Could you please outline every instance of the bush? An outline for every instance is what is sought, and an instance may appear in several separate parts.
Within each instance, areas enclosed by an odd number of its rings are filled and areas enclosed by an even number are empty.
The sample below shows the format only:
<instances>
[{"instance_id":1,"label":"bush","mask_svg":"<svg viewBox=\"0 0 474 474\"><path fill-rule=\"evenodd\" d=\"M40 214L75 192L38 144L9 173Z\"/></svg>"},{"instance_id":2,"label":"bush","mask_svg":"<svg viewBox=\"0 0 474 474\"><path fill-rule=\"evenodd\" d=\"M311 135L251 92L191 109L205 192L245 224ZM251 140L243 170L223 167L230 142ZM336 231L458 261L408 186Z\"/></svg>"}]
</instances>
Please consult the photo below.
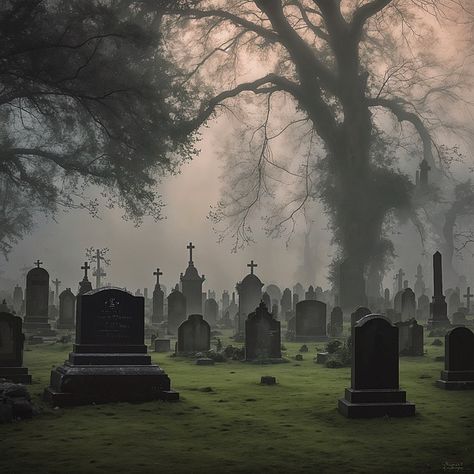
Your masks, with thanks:
<instances>
[{"instance_id":1,"label":"bush","mask_svg":"<svg viewBox=\"0 0 474 474\"><path fill-rule=\"evenodd\" d=\"M244 348L240 348L229 345L223 350L223 354L227 359L236 360L243 360L245 357L245 352Z\"/></svg>"},{"instance_id":2,"label":"bush","mask_svg":"<svg viewBox=\"0 0 474 474\"><path fill-rule=\"evenodd\" d=\"M309 350L306 344L304 344L300 347L299 352L301 353L305 353L309 351Z\"/></svg>"},{"instance_id":3,"label":"bush","mask_svg":"<svg viewBox=\"0 0 474 474\"><path fill-rule=\"evenodd\" d=\"M297 354L295 357L296 362L297 361L301 361L303 360L303 356L301 354Z\"/></svg>"},{"instance_id":4,"label":"bush","mask_svg":"<svg viewBox=\"0 0 474 474\"><path fill-rule=\"evenodd\" d=\"M431 345L434 346L442 346L443 344L442 340L438 338L434 339Z\"/></svg>"},{"instance_id":5,"label":"bush","mask_svg":"<svg viewBox=\"0 0 474 474\"><path fill-rule=\"evenodd\" d=\"M211 350L206 354L208 358L212 359L215 362L226 362L227 360L224 354L222 353L216 352Z\"/></svg>"},{"instance_id":6,"label":"bush","mask_svg":"<svg viewBox=\"0 0 474 474\"><path fill-rule=\"evenodd\" d=\"M287 350L286 346L282 344L281 347L281 351L286 351Z\"/></svg>"},{"instance_id":7,"label":"bush","mask_svg":"<svg viewBox=\"0 0 474 474\"><path fill-rule=\"evenodd\" d=\"M342 342L338 340L334 340L329 342L328 343L326 346L326 352L328 352L330 354L336 353L340 348L342 346Z\"/></svg>"},{"instance_id":8,"label":"bush","mask_svg":"<svg viewBox=\"0 0 474 474\"><path fill-rule=\"evenodd\" d=\"M329 368L340 368L344 367L344 366L340 360L336 359L329 359L326 363L326 367Z\"/></svg>"}]
</instances>

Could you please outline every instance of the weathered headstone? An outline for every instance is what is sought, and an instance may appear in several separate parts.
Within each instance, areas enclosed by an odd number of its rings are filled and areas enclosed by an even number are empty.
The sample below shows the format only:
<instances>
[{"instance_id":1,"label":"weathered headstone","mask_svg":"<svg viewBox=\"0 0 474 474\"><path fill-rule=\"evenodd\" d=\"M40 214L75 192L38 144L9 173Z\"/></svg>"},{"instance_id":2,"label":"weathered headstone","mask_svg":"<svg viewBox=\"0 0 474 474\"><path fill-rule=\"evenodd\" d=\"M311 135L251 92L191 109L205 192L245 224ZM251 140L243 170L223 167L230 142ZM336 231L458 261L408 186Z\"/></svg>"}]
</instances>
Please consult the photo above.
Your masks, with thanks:
<instances>
[{"instance_id":1,"label":"weathered headstone","mask_svg":"<svg viewBox=\"0 0 474 474\"><path fill-rule=\"evenodd\" d=\"M397 313L394 309L387 309L386 311L386 315L389 320L393 323L397 323L401 321L401 313Z\"/></svg>"},{"instance_id":2,"label":"weathered headstone","mask_svg":"<svg viewBox=\"0 0 474 474\"><path fill-rule=\"evenodd\" d=\"M429 299L427 295L423 294L418 298L418 302L417 319L424 321L427 321L429 317L430 311L430 303Z\"/></svg>"},{"instance_id":3,"label":"weathered headstone","mask_svg":"<svg viewBox=\"0 0 474 474\"><path fill-rule=\"evenodd\" d=\"M202 315L198 314L194 314L189 316L187 320L182 323L178 329L177 353L182 354L205 352L210 350L210 325L204 320Z\"/></svg>"},{"instance_id":4,"label":"weathered headstone","mask_svg":"<svg viewBox=\"0 0 474 474\"><path fill-rule=\"evenodd\" d=\"M204 311L204 319L209 323L211 327L215 327L217 323L218 315L219 310L217 302L212 298L205 300Z\"/></svg>"},{"instance_id":5,"label":"weathered headstone","mask_svg":"<svg viewBox=\"0 0 474 474\"><path fill-rule=\"evenodd\" d=\"M23 299L23 290L20 286L16 285L14 289L13 296L13 309L18 316L22 313Z\"/></svg>"},{"instance_id":6,"label":"weathered headstone","mask_svg":"<svg viewBox=\"0 0 474 474\"><path fill-rule=\"evenodd\" d=\"M167 326L169 334L176 334L179 326L186 320L186 308L187 302L185 296L176 288L167 296L168 306L168 319Z\"/></svg>"},{"instance_id":7,"label":"weathered headstone","mask_svg":"<svg viewBox=\"0 0 474 474\"><path fill-rule=\"evenodd\" d=\"M436 383L438 387L449 390L453 390L474 389L474 334L469 328L463 327L456 327L448 332L445 337L445 370L442 371L440 379Z\"/></svg>"},{"instance_id":8,"label":"weathered headstone","mask_svg":"<svg viewBox=\"0 0 474 474\"><path fill-rule=\"evenodd\" d=\"M0 312L0 379L4 378L15 383L31 384L31 375L28 374L28 369L23 366L23 350L25 337L22 331L22 318L8 313Z\"/></svg>"},{"instance_id":9,"label":"weathered headstone","mask_svg":"<svg viewBox=\"0 0 474 474\"><path fill-rule=\"evenodd\" d=\"M403 290L401 301L401 308L402 320L405 321L416 318L416 297L414 292L409 288Z\"/></svg>"},{"instance_id":10,"label":"weathered headstone","mask_svg":"<svg viewBox=\"0 0 474 474\"><path fill-rule=\"evenodd\" d=\"M144 300L118 288L101 288L77 297L76 341L65 365L52 369L50 387L45 390L44 399L55 406L74 405L118 401L142 401L158 399L177 400L179 395L170 389L170 379L160 367L152 363L144 341Z\"/></svg>"},{"instance_id":11,"label":"weathered headstone","mask_svg":"<svg viewBox=\"0 0 474 474\"><path fill-rule=\"evenodd\" d=\"M424 331L423 326L419 325L415 319L412 319L407 321L403 321L395 324L399 330L399 356L424 356Z\"/></svg>"},{"instance_id":12,"label":"weathered headstone","mask_svg":"<svg viewBox=\"0 0 474 474\"><path fill-rule=\"evenodd\" d=\"M270 295L266 292L265 291L262 295L262 300L267 308L271 308L271 300Z\"/></svg>"},{"instance_id":13,"label":"weathered headstone","mask_svg":"<svg viewBox=\"0 0 474 474\"><path fill-rule=\"evenodd\" d=\"M326 314L326 304L322 302L314 300L306 300L296 304L295 327L295 335L296 341L304 341L311 340L318 341L323 341L327 339Z\"/></svg>"},{"instance_id":14,"label":"weathered headstone","mask_svg":"<svg viewBox=\"0 0 474 474\"><path fill-rule=\"evenodd\" d=\"M153 297L152 312L151 323L154 325L158 325L164 321L164 293L160 285L160 278L163 274L158 267L152 275L156 276L156 281L155 286L153 292Z\"/></svg>"},{"instance_id":15,"label":"weathered headstone","mask_svg":"<svg viewBox=\"0 0 474 474\"><path fill-rule=\"evenodd\" d=\"M187 247L189 251L189 259L188 266L184 274L181 274L180 279L182 287L182 292L186 299L186 315L195 314L200 314L202 311L203 302L202 285L205 280L205 275L200 276L193 262L193 250L195 247L191 241Z\"/></svg>"},{"instance_id":16,"label":"weathered headstone","mask_svg":"<svg viewBox=\"0 0 474 474\"><path fill-rule=\"evenodd\" d=\"M451 315L456 312L457 312L460 306L461 306L461 302L459 288L458 288L451 292L449 296L448 301L448 314Z\"/></svg>"},{"instance_id":17,"label":"weathered headstone","mask_svg":"<svg viewBox=\"0 0 474 474\"><path fill-rule=\"evenodd\" d=\"M418 298L425 293L426 289L426 286L424 282L422 266L419 263L417 267L417 272L415 276L416 280L414 286L414 290L415 294Z\"/></svg>"},{"instance_id":18,"label":"weathered headstone","mask_svg":"<svg viewBox=\"0 0 474 474\"><path fill-rule=\"evenodd\" d=\"M69 287L59 295L59 318L57 324L57 329L64 329L73 330L75 327L75 320L76 298Z\"/></svg>"},{"instance_id":19,"label":"weathered headstone","mask_svg":"<svg viewBox=\"0 0 474 474\"><path fill-rule=\"evenodd\" d=\"M317 298L317 296L313 286L311 286L313 285L309 286L308 290L305 294L305 300L316 300Z\"/></svg>"},{"instance_id":20,"label":"weathered headstone","mask_svg":"<svg viewBox=\"0 0 474 474\"><path fill-rule=\"evenodd\" d=\"M434 293L430 307L430 317L428 323L428 328L432 329L442 327L450 327L450 322L447 316L447 306L443 292L442 258L440 252L436 252L433 256L433 269Z\"/></svg>"},{"instance_id":21,"label":"weathered headstone","mask_svg":"<svg viewBox=\"0 0 474 474\"><path fill-rule=\"evenodd\" d=\"M365 307L358 307L356 311L351 314L351 326L354 326L360 319L369 314L371 314L371 310Z\"/></svg>"},{"instance_id":22,"label":"weathered headstone","mask_svg":"<svg viewBox=\"0 0 474 474\"><path fill-rule=\"evenodd\" d=\"M277 359L281 359L281 343L280 322L276 320L268 310L265 304L261 302L254 312L249 315L245 324L245 359L248 361Z\"/></svg>"},{"instance_id":23,"label":"weathered headstone","mask_svg":"<svg viewBox=\"0 0 474 474\"><path fill-rule=\"evenodd\" d=\"M262 291L263 284L259 278L254 273L254 268L258 266L252 260L247 266L251 269L250 273L239 283L236 286L239 297L238 324L236 328L236 333L243 337L245 329L245 322L249 314L253 312L260 303L262 298Z\"/></svg>"},{"instance_id":24,"label":"weathered headstone","mask_svg":"<svg viewBox=\"0 0 474 474\"><path fill-rule=\"evenodd\" d=\"M343 312L340 307L336 306L332 311L330 317L330 324L329 335L332 337L341 337L343 332Z\"/></svg>"},{"instance_id":25,"label":"weathered headstone","mask_svg":"<svg viewBox=\"0 0 474 474\"><path fill-rule=\"evenodd\" d=\"M282 315L286 317L287 313L292 310L292 296L291 292L289 288L285 288L280 302L281 311Z\"/></svg>"},{"instance_id":26,"label":"weathered headstone","mask_svg":"<svg viewBox=\"0 0 474 474\"><path fill-rule=\"evenodd\" d=\"M402 298L404 290L403 289L401 290L395 294L394 301L394 308L393 306L394 311L401 314L402 312Z\"/></svg>"},{"instance_id":27,"label":"weathered headstone","mask_svg":"<svg viewBox=\"0 0 474 474\"><path fill-rule=\"evenodd\" d=\"M364 418L390 416L394 417L411 416L415 415L415 405L406 401L406 392L399 389L398 328L382 315L366 315L352 327L352 351L351 388L345 389L345 398L339 400L338 408L340 413L349 418Z\"/></svg>"},{"instance_id":28,"label":"weathered headstone","mask_svg":"<svg viewBox=\"0 0 474 474\"><path fill-rule=\"evenodd\" d=\"M170 352L171 350L171 343L170 339L155 338L154 343L154 348L155 352L161 353L166 352Z\"/></svg>"},{"instance_id":29,"label":"weathered headstone","mask_svg":"<svg viewBox=\"0 0 474 474\"><path fill-rule=\"evenodd\" d=\"M452 324L456 326L462 325L463 326L465 325L467 321L465 312L461 311L456 311L452 316Z\"/></svg>"}]
</instances>

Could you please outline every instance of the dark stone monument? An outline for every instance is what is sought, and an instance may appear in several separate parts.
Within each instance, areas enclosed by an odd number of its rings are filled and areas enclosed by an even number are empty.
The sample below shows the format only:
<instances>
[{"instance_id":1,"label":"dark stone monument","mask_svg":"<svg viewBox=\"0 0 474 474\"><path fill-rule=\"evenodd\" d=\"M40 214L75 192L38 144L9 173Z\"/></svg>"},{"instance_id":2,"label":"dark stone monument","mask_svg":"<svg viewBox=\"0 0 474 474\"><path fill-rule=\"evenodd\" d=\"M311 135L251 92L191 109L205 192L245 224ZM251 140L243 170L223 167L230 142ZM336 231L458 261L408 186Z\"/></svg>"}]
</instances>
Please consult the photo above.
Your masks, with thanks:
<instances>
[{"instance_id":1,"label":"dark stone monument","mask_svg":"<svg viewBox=\"0 0 474 474\"><path fill-rule=\"evenodd\" d=\"M274 319L273 315L269 313L265 304L261 302L254 312L249 315L245 323L245 361L281 359L281 341L280 322Z\"/></svg>"},{"instance_id":2,"label":"dark stone monument","mask_svg":"<svg viewBox=\"0 0 474 474\"><path fill-rule=\"evenodd\" d=\"M186 320L186 310L187 302L185 296L178 289L177 284L175 288L167 297L168 305L168 319L167 328L169 334L176 334L179 326Z\"/></svg>"},{"instance_id":3,"label":"dark stone monument","mask_svg":"<svg viewBox=\"0 0 474 474\"><path fill-rule=\"evenodd\" d=\"M319 341L323 341L327 339L326 314L326 304L322 302L314 300L305 300L296 304L295 327L295 335L296 341L306 341L310 340Z\"/></svg>"},{"instance_id":4,"label":"dark stone monument","mask_svg":"<svg viewBox=\"0 0 474 474\"><path fill-rule=\"evenodd\" d=\"M401 298L401 308L402 320L405 321L416 318L416 297L414 293L411 288L407 288L403 290Z\"/></svg>"},{"instance_id":5,"label":"dark stone monument","mask_svg":"<svg viewBox=\"0 0 474 474\"><path fill-rule=\"evenodd\" d=\"M206 352L210 350L210 325L204 320L202 315L198 314L194 314L189 316L187 320L182 323L178 329L177 353L182 354L201 352Z\"/></svg>"},{"instance_id":6,"label":"dark stone monument","mask_svg":"<svg viewBox=\"0 0 474 474\"><path fill-rule=\"evenodd\" d=\"M352 327L352 351L351 388L345 389L345 398L339 400L338 408L340 413L349 418L365 418L389 416L396 417L413 416L415 412L415 405L406 401L406 392L399 389L399 379L398 328L382 315L366 315Z\"/></svg>"},{"instance_id":7,"label":"dark stone monument","mask_svg":"<svg viewBox=\"0 0 474 474\"><path fill-rule=\"evenodd\" d=\"M289 288L285 288L282 295L280 302L281 311L282 315L286 316L286 314L292 310L292 296L291 292Z\"/></svg>"},{"instance_id":8,"label":"dark stone monument","mask_svg":"<svg viewBox=\"0 0 474 474\"><path fill-rule=\"evenodd\" d=\"M447 306L443 292L442 263L442 255L437 251L433 256L433 268L434 290L434 294L432 298L432 302L430 304L430 317L428 321L428 329L434 329L440 327L450 327L450 322L447 316Z\"/></svg>"},{"instance_id":9,"label":"dark stone monument","mask_svg":"<svg viewBox=\"0 0 474 474\"><path fill-rule=\"evenodd\" d=\"M329 333L330 337L341 337L343 332L343 312L340 307L336 306L332 311L330 316L330 320Z\"/></svg>"},{"instance_id":10,"label":"dark stone monument","mask_svg":"<svg viewBox=\"0 0 474 474\"><path fill-rule=\"evenodd\" d=\"M369 314L371 314L371 310L365 307L359 307L356 311L351 314L351 327L355 325L360 319Z\"/></svg>"},{"instance_id":11,"label":"dark stone monument","mask_svg":"<svg viewBox=\"0 0 474 474\"><path fill-rule=\"evenodd\" d=\"M151 321L152 325L158 325L164 321L164 293L161 288L159 280L161 275L163 274L158 267L153 274L157 278L153 293L152 316Z\"/></svg>"},{"instance_id":12,"label":"dark stone monument","mask_svg":"<svg viewBox=\"0 0 474 474\"><path fill-rule=\"evenodd\" d=\"M59 295L59 318L57 324L57 329L62 329L73 330L75 327L75 310L76 298L69 287Z\"/></svg>"},{"instance_id":13,"label":"dark stone monument","mask_svg":"<svg viewBox=\"0 0 474 474\"><path fill-rule=\"evenodd\" d=\"M83 279L79 284L78 295L84 294L89 292L93 290L91 282L88 279L88 271L90 268L90 264L89 266L88 262L84 262L84 265L80 267L82 268L80 269L84 270L84 275Z\"/></svg>"},{"instance_id":14,"label":"dark stone monument","mask_svg":"<svg viewBox=\"0 0 474 474\"><path fill-rule=\"evenodd\" d=\"M187 247L189 251L189 259L188 266L184 274L181 274L180 278L182 287L182 292L186 299L186 315L195 314L200 314L202 311L203 302L202 285L205 280L205 275L200 276L197 269L194 265L193 258L193 250L195 247L191 241Z\"/></svg>"},{"instance_id":15,"label":"dark stone monument","mask_svg":"<svg viewBox=\"0 0 474 474\"><path fill-rule=\"evenodd\" d=\"M415 319L411 319L411 320L395 323L399 330L399 356L424 356L424 331L423 326L419 325Z\"/></svg>"},{"instance_id":16,"label":"dark stone monument","mask_svg":"<svg viewBox=\"0 0 474 474\"><path fill-rule=\"evenodd\" d=\"M438 387L448 390L453 390L474 389L474 333L469 329L465 327L456 327L448 332L445 337L445 370L442 371L440 379L436 383Z\"/></svg>"},{"instance_id":17,"label":"dark stone monument","mask_svg":"<svg viewBox=\"0 0 474 474\"><path fill-rule=\"evenodd\" d=\"M159 366L151 363L151 358L147 353L147 347L144 343L144 300L118 288L101 288L83 295L79 295L77 299L76 341L65 365L52 369L50 387L45 390L44 399L55 406L76 405L117 401L177 400L180 396L170 389L170 379Z\"/></svg>"},{"instance_id":18,"label":"dark stone monument","mask_svg":"<svg viewBox=\"0 0 474 474\"><path fill-rule=\"evenodd\" d=\"M160 353L166 352L170 352L171 350L171 343L170 339L166 339L158 338L154 340L154 351Z\"/></svg>"},{"instance_id":19,"label":"dark stone monument","mask_svg":"<svg viewBox=\"0 0 474 474\"><path fill-rule=\"evenodd\" d=\"M401 314L402 312L402 298L404 290L403 289L401 290L395 294L394 301L394 311Z\"/></svg>"},{"instance_id":20,"label":"dark stone monument","mask_svg":"<svg viewBox=\"0 0 474 474\"><path fill-rule=\"evenodd\" d=\"M28 369L23 366L23 350L25 337L22 331L22 319L9 313L0 312L0 379L4 378L15 383L31 384L31 375L28 374Z\"/></svg>"},{"instance_id":21,"label":"dark stone monument","mask_svg":"<svg viewBox=\"0 0 474 474\"><path fill-rule=\"evenodd\" d=\"M204 310L204 316L205 320L209 323L211 327L215 327L217 323L217 321L219 310L218 304L215 299L211 298L205 301Z\"/></svg>"},{"instance_id":22,"label":"dark stone monument","mask_svg":"<svg viewBox=\"0 0 474 474\"><path fill-rule=\"evenodd\" d=\"M26 278L26 310L23 328L26 334L31 335L37 335L42 337L55 336L56 332L52 330L48 319L49 301L49 274L44 268L40 268L42 262L38 261L34 263L38 266L29 271Z\"/></svg>"}]
</instances>

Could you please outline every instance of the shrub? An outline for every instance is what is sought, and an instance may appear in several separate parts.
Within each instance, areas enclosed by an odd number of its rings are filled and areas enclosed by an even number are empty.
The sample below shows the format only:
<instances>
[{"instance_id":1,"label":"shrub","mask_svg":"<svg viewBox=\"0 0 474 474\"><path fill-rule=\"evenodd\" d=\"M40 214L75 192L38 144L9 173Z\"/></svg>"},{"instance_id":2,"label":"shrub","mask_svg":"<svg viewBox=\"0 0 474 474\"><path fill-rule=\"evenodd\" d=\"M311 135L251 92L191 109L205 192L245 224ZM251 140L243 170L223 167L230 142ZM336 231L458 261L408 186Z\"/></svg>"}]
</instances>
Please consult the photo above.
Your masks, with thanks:
<instances>
[{"instance_id":1,"label":"shrub","mask_svg":"<svg viewBox=\"0 0 474 474\"><path fill-rule=\"evenodd\" d=\"M443 344L442 340L438 338L434 339L431 345L434 346L442 346Z\"/></svg>"},{"instance_id":2,"label":"shrub","mask_svg":"<svg viewBox=\"0 0 474 474\"><path fill-rule=\"evenodd\" d=\"M331 354L335 353L339 350L342 345L341 341L337 340L335 340L328 342L328 344L326 346L326 352L330 353Z\"/></svg>"},{"instance_id":3,"label":"shrub","mask_svg":"<svg viewBox=\"0 0 474 474\"><path fill-rule=\"evenodd\" d=\"M309 350L306 344L304 344L300 347L299 352L304 353L308 352Z\"/></svg>"}]
</instances>

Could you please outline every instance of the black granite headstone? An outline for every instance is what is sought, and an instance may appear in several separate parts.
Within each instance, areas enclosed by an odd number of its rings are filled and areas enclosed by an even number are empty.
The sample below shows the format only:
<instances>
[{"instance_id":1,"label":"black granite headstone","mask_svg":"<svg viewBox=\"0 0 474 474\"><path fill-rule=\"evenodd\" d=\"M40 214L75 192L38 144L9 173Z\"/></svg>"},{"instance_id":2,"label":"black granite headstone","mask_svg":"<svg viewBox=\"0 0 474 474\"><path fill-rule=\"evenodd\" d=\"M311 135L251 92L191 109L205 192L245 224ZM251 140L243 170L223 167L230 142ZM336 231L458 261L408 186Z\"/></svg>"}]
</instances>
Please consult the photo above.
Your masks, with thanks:
<instances>
[{"instance_id":1,"label":"black granite headstone","mask_svg":"<svg viewBox=\"0 0 474 474\"><path fill-rule=\"evenodd\" d=\"M326 304L320 301L314 300L306 300L297 303L296 307L295 324L295 337L296 341L308 341L312 340L317 341L323 341L327 339L326 314Z\"/></svg>"},{"instance_id":2,"label":"black granite headstone","mask_svg":"<svg viewBox=\"0 0 474 474\"><path fill-rule=\"evenodd\" d=\"M188 317L188 319L182 323L178 329L177 353L186 354L200 352L205 352L210 350L210 325L204 320L202 315L198 314L193 314Z\"/></svg>"},{"instance_id":3,"label":"black granite headstone","mask_svg":"<svg viewBox=\"0 0 474 474\"><path fill-rule=\"evenodd\" d=\"M371 310L365 307L358 307L356 311L351 314L351 326L353 326L361 319L365 316L369 314L371 314Z\"/></svg>"}]
</instances>

